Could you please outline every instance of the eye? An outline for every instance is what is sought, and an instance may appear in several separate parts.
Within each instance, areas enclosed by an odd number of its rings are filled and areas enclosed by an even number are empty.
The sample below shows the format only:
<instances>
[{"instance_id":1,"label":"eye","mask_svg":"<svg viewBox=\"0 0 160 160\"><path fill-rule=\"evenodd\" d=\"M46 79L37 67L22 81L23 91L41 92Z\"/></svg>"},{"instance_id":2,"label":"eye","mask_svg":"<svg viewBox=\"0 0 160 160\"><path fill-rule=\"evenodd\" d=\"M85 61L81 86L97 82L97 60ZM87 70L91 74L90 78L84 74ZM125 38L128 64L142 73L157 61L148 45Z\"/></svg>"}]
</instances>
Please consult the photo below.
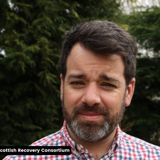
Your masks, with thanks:
<instances>
[{"instance_id":1,"label":"eye","mask_svg":"<svg viewBox=\"0 0 160 160\"><path fill-rule=\"evenodd\" d=\"M107 89L112 89L116 88L116 85L113 84L109 82L101 82L100 85L102 88Z\"/></svg>"},{"instance_id":2,"label":"eye","mask_svg":"<svg viewBox=\"0 0 160 160\"><path fill-rule=\"evenodd\" d=\"M71 81L70 84L72 87L77 88L81 88L85 86L85 83L82 81Z\"/></svg>"}]
</instances>

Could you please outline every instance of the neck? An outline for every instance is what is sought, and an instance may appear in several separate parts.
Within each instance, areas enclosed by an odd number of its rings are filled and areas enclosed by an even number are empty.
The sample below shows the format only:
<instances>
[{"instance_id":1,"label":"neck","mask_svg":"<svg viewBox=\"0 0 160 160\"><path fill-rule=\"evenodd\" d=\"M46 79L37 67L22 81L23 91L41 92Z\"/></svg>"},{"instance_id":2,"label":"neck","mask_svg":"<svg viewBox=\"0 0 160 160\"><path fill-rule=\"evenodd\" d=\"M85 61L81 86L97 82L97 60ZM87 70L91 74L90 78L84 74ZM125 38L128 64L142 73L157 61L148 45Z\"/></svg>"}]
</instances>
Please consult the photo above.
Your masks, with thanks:
<instances>
[{"instance_id":1,"label":"neck","mask_svg":"<svg viewBox=\"0 0 160 160\"><path fill-rule=\"evenodd\" d=\"M68 126L67 128L69 133L71 137L77 144L81 144L83 147L87 149L90 154L92 154L95 159L100 159L100 157L101 157L106 153L107 153L111 146L115 136L116 132L116 127L114 130L110 135L103 139L95 142L89 142L82 140L75 135L69 128Z\"/></svg>"}]
</instances>

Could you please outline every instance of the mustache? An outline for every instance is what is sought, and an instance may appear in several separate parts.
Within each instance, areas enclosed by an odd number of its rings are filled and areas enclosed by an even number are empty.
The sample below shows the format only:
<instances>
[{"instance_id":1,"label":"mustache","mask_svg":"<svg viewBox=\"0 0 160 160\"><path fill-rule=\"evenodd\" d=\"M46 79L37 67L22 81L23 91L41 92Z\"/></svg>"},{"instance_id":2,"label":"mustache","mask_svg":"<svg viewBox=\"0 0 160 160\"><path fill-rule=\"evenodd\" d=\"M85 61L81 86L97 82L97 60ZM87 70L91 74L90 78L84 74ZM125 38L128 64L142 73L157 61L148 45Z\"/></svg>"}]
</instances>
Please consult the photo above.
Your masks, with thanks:
<instances>
[{"instance_id":1,"label":"mustache","mask_svg":"<svg viewBox=\"0 0 160 160\"><path fill-rule=\"evenodd\" d=\"M103 115L105 116L109 114L108 113L104 107L95 105L90 106L86 104L82 104L76 107L75 108L73 112L75 116L76 115L78 114L90 112Z\"/></svg>"}]
</instances>

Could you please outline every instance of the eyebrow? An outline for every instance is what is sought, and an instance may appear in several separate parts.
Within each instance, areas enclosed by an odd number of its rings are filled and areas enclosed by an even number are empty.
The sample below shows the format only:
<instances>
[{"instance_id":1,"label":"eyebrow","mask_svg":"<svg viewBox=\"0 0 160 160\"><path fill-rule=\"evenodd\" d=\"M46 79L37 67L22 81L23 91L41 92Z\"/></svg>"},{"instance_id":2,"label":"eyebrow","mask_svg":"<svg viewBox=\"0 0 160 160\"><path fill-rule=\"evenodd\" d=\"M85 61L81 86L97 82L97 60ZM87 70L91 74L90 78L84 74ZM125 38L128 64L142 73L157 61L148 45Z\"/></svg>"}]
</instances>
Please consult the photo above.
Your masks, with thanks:
<instances>
[{"instance_id":1,"label":"eyebrow","mask_svg":"<svg viewBox=\"0 0 160 160\"><path fill-rule=\"evenodd\" d=\"M85 79L87 77L85 75L81 74L74 74L76 73L70 75L69 74L68 79Z\"/></svg>"},{"instance_id":2,"label":"eyebrow","mask_svg":"<svg viewBox=\"0 0 160 160\"><path fill-rule=\"evenodd\" d=\"M105 74L102 74L102 76L101 74L99 78L102 80L112 82L118 84L120 83L119 80L116 79L109 76ZM73 79L86 79L86 76L83 74L76 73L72 73L72 74L68 76L68 80Z\"/></svg>"}]
</instances>

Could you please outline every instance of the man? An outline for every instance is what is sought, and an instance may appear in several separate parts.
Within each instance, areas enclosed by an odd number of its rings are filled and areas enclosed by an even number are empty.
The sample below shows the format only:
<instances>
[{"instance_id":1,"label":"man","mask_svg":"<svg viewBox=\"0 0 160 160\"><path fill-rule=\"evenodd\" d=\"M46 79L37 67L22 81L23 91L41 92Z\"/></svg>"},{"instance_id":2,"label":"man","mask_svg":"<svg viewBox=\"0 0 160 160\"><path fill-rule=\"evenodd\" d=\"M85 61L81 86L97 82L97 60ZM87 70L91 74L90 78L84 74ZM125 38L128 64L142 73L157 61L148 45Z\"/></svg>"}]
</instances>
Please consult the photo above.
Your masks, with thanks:
<instances>
[{"instance_id":1,"label":"man","mask_svg":"<svg viewBox=\"0 0 160 160\"><path fill-rule=\"evenodd\" d=\"M108 159L113 160L156 160L160 159L160 148L125 133L120 129L119 124L121 121L126 107L130 105L135 86L136 58L137 47L135 42L129 34L112 22L106 21L92 21L88 22L82 23L75 27L67 34L62 48L61 67L61 72L60 76L61 80L61 96L64 118L65 120L62 129L55 133L43 138L31 145L38 146L70 146L72 151L71 155L52 155L12 156L5 159L27 160L38 159L53 159L57 160L62 159L85 160L104 160Z\"/></svg>"}]
</instances>

